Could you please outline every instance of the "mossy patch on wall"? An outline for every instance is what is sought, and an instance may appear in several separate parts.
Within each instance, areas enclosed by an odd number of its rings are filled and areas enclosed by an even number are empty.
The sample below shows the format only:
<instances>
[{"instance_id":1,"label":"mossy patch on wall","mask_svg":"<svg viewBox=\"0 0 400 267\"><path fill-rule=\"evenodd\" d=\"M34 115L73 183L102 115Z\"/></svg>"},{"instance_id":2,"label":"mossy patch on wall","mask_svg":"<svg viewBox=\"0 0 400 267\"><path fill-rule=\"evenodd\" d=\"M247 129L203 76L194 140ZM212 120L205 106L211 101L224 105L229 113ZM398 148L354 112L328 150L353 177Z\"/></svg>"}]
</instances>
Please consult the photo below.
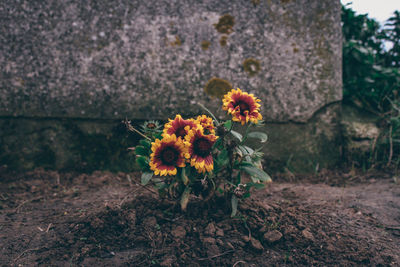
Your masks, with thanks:
<instances>
[{"instance_id":1,"label":"mossy patch on wall","mask_svg":"<svg viewBox=\"0 0 400 267\"><path fill-rule=\"evenodd\" d=\"M248 76L253 76L257 74L260 71L261 67L260 62L257 60L253 58L249 58L245 60L244 59L243 66L244 70L250 75Z\"/></svg>"},{"instance_id":2,"label":"mossy patch on wall","mask_svg":"<svg viewBox=\"0 0 400 267\"><path fill-rule=\"evenodd\" d=\"M227 42L228 36L224 35L220 38L220 45L222 46L226 46L227 44Z\"/></svg>"},{"instance_id":3,"label":"mossy patch on wall","mask_svg":"<svg viewBox=\"0 0 400 267\"><path fill-rule=\"evenodd\" d=\"M174 47L177 46L181 46L182 44L182 42L180 38L178 38L180 37L176 35L175 38L176 39L172 42L170 42L170 45Z\"/></svg>"},{"instance_id":4,"label":"mossy patch on wall","mask_svg":"<svg viewBox=\"0 0 400 267\"><path fill-rule=\"evenodd\" d=\"M201 42L201 46L203 50L208 50L211 44L211 42L206 40L205 40Z\"/></svg>"},{"instance_id":5,"label":"mossy patch on wall","mask_svg":"<svg viewBox=\"0 0 400 267\"><path fill-rule=\"evenodd\" d=\"M292 43L293 51L293 53L298 53L299 52L299 48L297 47L295 43Z\"/></svg>"},{"instance_id":6,"label":"mossy patch on wall","mask_svg":"<svg viewBox=\"0 0 400 267\"><path fill-rule=\"evenodd\" d=\"M229 14L224 14L226 15L221 16L217 24L214 25L216 29L219 33L225 34L229 34L233 32L233 27L235 23L235 21L234 17Z\"/></svg>"},{"instance_id":7,"label":"mossy patch on wall","mask_svg":"<svg viewBox=\"0 0 400 267\"><path fill-rule=\"evenodd\" d=\"M214 77L207 82L204 88L204 90L207 94L208 95L212 97L216 97L222 99L224 95L232 89L232 84L227 81L226 80Z\"/></svg>"},{"instance_id":8,"label":"mossy patch on wall","mask_svg":"<svg viewBox=\"0 0 400 267\"><path fill-rule=\"evenodd\" d=\"M282 4L287 4L291 2L294 2L294 0L280 0Z\"/></svg>"}]
</instances>

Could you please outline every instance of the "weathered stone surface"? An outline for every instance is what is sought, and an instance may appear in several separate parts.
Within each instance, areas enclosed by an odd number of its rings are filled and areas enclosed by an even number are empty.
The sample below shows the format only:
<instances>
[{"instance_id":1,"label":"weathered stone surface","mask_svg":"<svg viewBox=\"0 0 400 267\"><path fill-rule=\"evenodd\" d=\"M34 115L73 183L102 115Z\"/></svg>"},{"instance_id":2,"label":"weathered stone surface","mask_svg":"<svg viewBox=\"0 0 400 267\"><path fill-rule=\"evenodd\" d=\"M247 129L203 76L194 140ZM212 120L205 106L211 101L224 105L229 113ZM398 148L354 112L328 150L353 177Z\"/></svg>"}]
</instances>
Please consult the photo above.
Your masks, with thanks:
<instances>
[{"instance_id":1,"label":"weathered stone surface","mask_svg":"<svg viewBox=\"0 0 400 267\"><path fill-rule=\"evenodd\" d=\"M15 169L29 169L39 166L49 168L88 171L96 169L133 170L135 158L125 149L135 144L135 136L127 134L118 122L125 117L135 120L146 119L165 119L179 113L188 116L201 112L194 102L201 102L222 116L220 96L230 86L237 87L255 94L262 100L262 112L267 124L264 130L271 136L266 147L266 169L287 167L292 171L313 171L317 167L333 166L340 157L340 132L337 127L338 107L335 103L341 99L341 45L340 2L328 0L314 1L298 0L230 1L226 0L154 1L55 1L4 1L0 3L0 63L2 67L0 75L0 164Z\"/></svg>"},{"instance_id":2,"label":"weathered stone surface","mask_svg":"<svg viewBox=\"0 0 400 267\"><path fill-rule=\"evenodd\" d=\"M372 140L378 137L380 131L378 127L377 128L376 123L369 122L362 122L356 121L344 120L343 122L344 130L345 134L354 139L359 140Z\"/></svg>"},{"instance_id":3,"label":"weathered stone surface","mask_svg":"<svg viewBox=\"0 0 400 267\"><path fill-rule=\"evenodd\" d=\"M55 169L73 169L81 171L89 171L97 169L119 170L130 171L135 168L134 155L126 149L135 145L140 136L127 132L124 126L118 121L91 121L66 119L62 120L52 119L2 118L0 122L0 163L5 164L13 169L31 169L38 166ZM269 135L269 139L265 146L265 160L263 166L268 172L281 171L287 168L293 172L313 172L318 168L330 168L336 165L340 159L342 148L341 128L339 119L340 105L334 104L319 112L307 123L267 123L264 128L258 129L265 132Z\"/></svg>"},{"instance_id":4,"label":"weathered stone surface","mask_svg":"<svg viewBox=\"0 0 400 267\"><path fill-rule=\"evenodd\" d=\"M343 133L345 137L350 139L357 140L372 140L378 137L380 131L377 124L379 117L350 105L343 105L343 109L342 124L344 129Z\"/></svg>"},{"instance_id":5,"label":"weathered stone surface","mask_svg":"<svg viewBox=\"0 0 400 267\"><path fill-rule=\"evenodd\" d=\"M0 165L5 165L12 169L24 170L39 167L54 169L61 169L74 170L88 172L100 169L106 169L114 171L131 171L135 169L135 156L127 148L133 146L137 141L137 136L127 132L125 126L118 121L106 121L102 120L92 121L66 119L62 120L54 119L33 119L11 118L0 118Z\"/></svg>"},{"instance_id":6,"label":"weathered stone surface","mask_svg":"<svg viewBox=\"0 0 400 267\"><path fill-rule=\"evenodd\" d=\"M195 100L217 109L221 101L208 97L203 89L208 80L214 77L225 79L234 86L257 94L263 101L263 115L267 121L283 122L288 121L304 122L311 118L315 112L327 104L341 99L341 47L340 2L331 0L309 1L305 0L289 1L276 0L254 1L203 0L177 1L123 1L45 1L1 1L0 6L1 21L0 34L0 63L2 67L0 74L0 116L91 118L99 119L128 117L133 119L162 118L173 117L177 112L189 115L199 111L193 104Z\"/></svg>"},{"instance_id":7,"label":"weathered stone surface","mask_svg":"<svg viewBox=\"0 0 400 267\"><path fill-rule=\"evenodd\" d=\"M344 153L348 161L352 164L356 164L357 167L368 166L368 163L371 159L371 155L374 146L379 144L378 140L377 140L381 133L381 129L377 126L380 119L379 117L366 111L351 105L343 105L342 127L343 131L343 141L345 150Z\"/></svg>"},{"instance_id":8,"label":"weathered stone surface","mask_svg":"<svg viewBox=\"0 0 400 267\"><path fill-rule=\"evenodd\" d=\"M265 131L269 137L264 149L265 157L265 161L263 165L266 170L276 171L289 170L294 173L306 173L319 171L323 168L331 168L336 167L342 155L343 145L341 130L341 103L336 103L328 106L318 112L310 119L308 123L267 123L261 130Z\"/></svg>"}]
</instances>

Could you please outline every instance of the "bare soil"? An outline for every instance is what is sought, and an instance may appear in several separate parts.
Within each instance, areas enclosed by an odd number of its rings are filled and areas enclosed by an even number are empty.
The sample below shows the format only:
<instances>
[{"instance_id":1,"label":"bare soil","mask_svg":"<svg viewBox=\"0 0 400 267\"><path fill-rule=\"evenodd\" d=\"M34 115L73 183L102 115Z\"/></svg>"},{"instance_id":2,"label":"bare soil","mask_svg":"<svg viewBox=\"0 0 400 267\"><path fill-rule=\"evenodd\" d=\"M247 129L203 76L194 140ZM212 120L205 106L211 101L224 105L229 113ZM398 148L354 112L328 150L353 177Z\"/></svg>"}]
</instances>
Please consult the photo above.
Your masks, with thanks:
<instances>
[{"instance_id":1,"label":"bare soil","mask_svg":"<svg viewBox=\"0 0 400 267\"><path fill-rule=\"evenodd\" d=\"M331 265L361 265L400 266L400 185L394 183L392 175L382 172L362 174L325 172L318 175L298 177L277 174L274 182L264 190L254 192L251 198L239 204L240 216L231 219L229 207L222 198L204 205L195 200L188 205L188 211L184 213L167 201L162 199L150 188L139 186L139 173L121 173L95 172L91 174L62 173L40 170L19 174L0 172L0 266L86 266L90 265L105 266L223 266L316 265L320 266Z\"/></svg>"}]
</instances>

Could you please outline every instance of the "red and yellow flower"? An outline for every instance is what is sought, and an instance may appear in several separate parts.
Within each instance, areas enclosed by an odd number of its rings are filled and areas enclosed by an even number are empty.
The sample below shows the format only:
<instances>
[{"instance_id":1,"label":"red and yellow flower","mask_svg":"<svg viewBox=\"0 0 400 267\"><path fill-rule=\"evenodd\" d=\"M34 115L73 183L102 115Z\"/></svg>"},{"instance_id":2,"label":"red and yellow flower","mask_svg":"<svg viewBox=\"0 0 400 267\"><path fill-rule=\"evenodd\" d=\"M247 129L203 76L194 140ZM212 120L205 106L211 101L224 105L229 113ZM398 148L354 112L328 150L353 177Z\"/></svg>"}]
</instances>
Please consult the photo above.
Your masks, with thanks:
<instances>
[{"instance_id":1,"label":"red and yellow flower","mask_svg":"<svg viewBox=\"0 0 400 267\"><path fill-rule=\"evenodd\" d=\"M252 94L248 94L247 92L242 92L239 88L235 89L237 90L233 89L223 97L223 110L225 110L232 115L232 120L234 121L241 122L242 125L249 122L258 123L258 120L262 120L262 116L260 113L260 105L259 103L261 100L257 98Z\"/></svg>"},{"instance_id":2,"label":"red and yellow flower","mask_svg":"<svg viewBox=\"0 0 400 267\"><path fill-rule=\"evenodd\" d=\"M186 137L187 153L185 156L189 161L191 166L195 167L196 170L200 173L205 173L206 171L211 172L213 169L213 165L212 148L218 137L212 134L205 135L201 126L196 129L191 129Z\"/></svg>"},{"instance_id":3,"label":"red and yellow flower","mask_svg":"<svg viewBox=\"0 0 400 267\"><path fill-rule=\"evenodd\" d=\"M188 119L186 120L181 117L181 115L177 114L174 120L169 119L169 122L165 124L164 128L163 135L171 135L175 134L177 138L181 138L183 140L190 130L198 127L199 123L196 120L192 119Z\"/></svg>"},{"instance_id":4,"label":"red and yellow flower","mask_svg":"<svg viewBox=\"0 0 400 267\"><path fill-rule=\"evenodd\" d=\"M205 115L201 115L197 117L196 120L203 128L206 134L215 134L215 126L214 126L212 118L209 117Z\"/></svg>"},{"instance_id":5,"label":"red and yellow flower","mask_svg":"<svg viewBox=\"0 0 400 267\"><path fill-rule=\"evenodd\" d=\"M182 139L177 137L173 134L174 135L165 135L162 140L157 139L152 143L150 159L150 169L154 171L155 175L159 175L163 176L170 175L177 175L177 167L185 167L185 156L187 153L187 149Z\"/></svg>"}]
</instances>

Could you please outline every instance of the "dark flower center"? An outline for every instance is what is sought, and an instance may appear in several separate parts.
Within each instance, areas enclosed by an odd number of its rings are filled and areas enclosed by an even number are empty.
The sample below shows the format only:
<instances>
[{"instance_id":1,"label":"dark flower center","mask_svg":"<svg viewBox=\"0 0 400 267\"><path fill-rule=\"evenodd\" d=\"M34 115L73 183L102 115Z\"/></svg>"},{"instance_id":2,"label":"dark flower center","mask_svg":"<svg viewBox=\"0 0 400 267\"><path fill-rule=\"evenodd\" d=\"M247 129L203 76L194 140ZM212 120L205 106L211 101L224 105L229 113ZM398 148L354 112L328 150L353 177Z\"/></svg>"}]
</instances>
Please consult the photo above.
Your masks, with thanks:
<instances>
[{"instance_id":1,"label":"dark flower center","mask_svg":"<svg viewBox=\"0 0 400 267\"><path fill-rule=\"evenodd\" d=\"M211 152L212 144L208 139L204 138L198 138L194 143L194 150L195 154L201 156L201 157L205 157L209 155Z\"/></svg>"},{"instance_id":2,"label":"dark flower center","mask_svg":"<svg viewBox=\"0 0 400 267\"><path fill-rule=\"evenodd\" d=\"M186 130L185 132L184 126L181 127L176 130L176 135L177 137L181 137L183 138L186 134Z\"/></svg>"},{"instance_id":3,"label":"dark flower center","mask_svg":"<svg viewBox=\"0 0 400 267\"><path fill-rule=\"evenodd\" d=\"M244 116L244 114L245 116L244 111L248 111L250 110L250 106L245 102L241 101L239 101L236 106L236 107L239 106L240 112L240 114Z\"/></svg>"},{"instance_id":4,"label":"dark flower center","mask_svg":"<svg viewBox=\"0 0 400 267\"><path fill-rule=\"evenodd\" d=\"M160 158L163 163L163 164L168 165L175 165L176 161L178 160L178 156L179 154L177 150L171 147L166 147L161 153Z\"/></svg>"},{"instance_id":5,"label":"dark flower center","mask_svg":"<svg viewBox=\"0 0 400 267\"><path fill-rule=\"evenodd\" d=\"M153 123L148 123L147 126L147 128L152 129L153 129L157 126Z\"/></svg>"}]
</instances>

